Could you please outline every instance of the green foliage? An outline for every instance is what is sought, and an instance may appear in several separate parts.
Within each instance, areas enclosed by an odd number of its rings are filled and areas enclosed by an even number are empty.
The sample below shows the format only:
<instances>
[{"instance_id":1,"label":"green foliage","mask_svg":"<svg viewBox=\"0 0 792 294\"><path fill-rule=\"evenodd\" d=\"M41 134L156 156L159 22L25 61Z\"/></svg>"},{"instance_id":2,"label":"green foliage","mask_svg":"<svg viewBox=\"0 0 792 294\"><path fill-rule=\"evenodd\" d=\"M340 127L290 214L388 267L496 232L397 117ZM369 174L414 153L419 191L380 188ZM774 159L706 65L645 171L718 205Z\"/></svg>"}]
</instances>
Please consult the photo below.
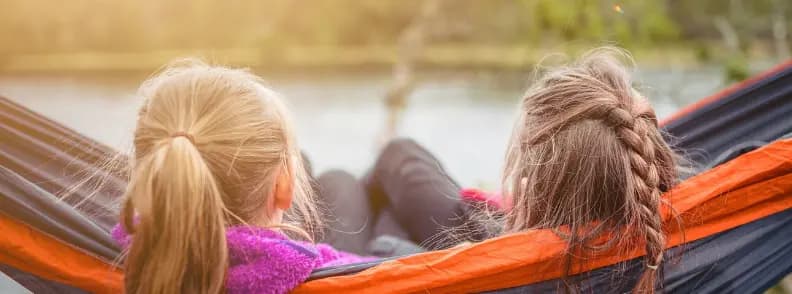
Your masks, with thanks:
<instances>
[{"instance_id":1,"label":"green foliage","mask_svg":"<svg viewBox=\"0 0 792 294\"><path fill-rule=\"evenodd\" d=\"M713 59L713 55L711 47L706 45L707 44L699 43L695 43L693 46L693 51L694 49L696 59L701 62L709 62Z\"/></svg>"},{"instance_id":2,"label":"green foliage","mask_svg":"<svg viewBox=\"0 0 792 294\"><path fill-rule=\"evenodd\" d=\"M640 24L640 30L646 33L641 34L650 42L658 42L674 40L679 36L679 31L676 25L667 17L661 14L648 14Z\"/></svg>"},{"instance_id":3,"label":"green foliage","mask_svg":"<svg viewBox=\"0 0 792 294\"><path fill-rule=\"evenodd\" d=\"M742 81L746 79L750 76L750 73L747 59L741 56L732 57L727 60L724 66L724 79L727 84Z\"/></svg>"},{"instance_id":4,"label":"green foliage","mask_svg":"<svg viewBox=\"0 0 792 294\"><path fill-rule=\"evenodd\" d=\"M393 47L409 23L419 14L423 2L419 0L240 0L227 1L191 0L75 0L57 7L49 0L0 0L0 55L35 53L102 52L143 52L155 50L255 48L274 54L291 46L316 47ZM776 11L775 6L784 0L555 0L445 0L436 18L430 24L431 43L447 44L546 47L570 43L593 44L612 42L631 47L651 47L664 44L689 43L694 40L720 41L721 35L712 23L715 17L725 17L737 31L744 52L754 40L772 37L770 15ZM786 10L792 31L792 6ZM705 49L696 49L702 59L708 59Z\"/></svg>"}]
</instances>

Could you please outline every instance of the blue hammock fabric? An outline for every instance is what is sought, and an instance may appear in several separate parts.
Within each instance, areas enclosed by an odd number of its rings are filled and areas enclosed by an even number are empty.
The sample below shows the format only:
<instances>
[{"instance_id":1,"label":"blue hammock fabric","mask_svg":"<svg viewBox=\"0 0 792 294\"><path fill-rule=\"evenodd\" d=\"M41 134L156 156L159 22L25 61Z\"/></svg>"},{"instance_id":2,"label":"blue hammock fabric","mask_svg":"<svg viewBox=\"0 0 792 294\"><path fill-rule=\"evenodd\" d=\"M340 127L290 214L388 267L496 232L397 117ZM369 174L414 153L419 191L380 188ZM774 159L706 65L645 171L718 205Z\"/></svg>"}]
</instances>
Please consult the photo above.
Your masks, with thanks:
<instances>
[{"instance_id":1,"label":"blue hammock fabric","mask_svg":"<svg viewBox=\"0 0 792 294\"><path fill-rule=\"evenodd\" d=\"M677 148L684 151L692 161L706 163L714 161L721 155L738 146L750 144L754 147L743 151L749 151L776 139L792 131L792 81L792 62L788 62L785 66L759 80L749 84L692 111L665 124L665 130L672 136L668 139Z\"/></svg>"}]
</instances>

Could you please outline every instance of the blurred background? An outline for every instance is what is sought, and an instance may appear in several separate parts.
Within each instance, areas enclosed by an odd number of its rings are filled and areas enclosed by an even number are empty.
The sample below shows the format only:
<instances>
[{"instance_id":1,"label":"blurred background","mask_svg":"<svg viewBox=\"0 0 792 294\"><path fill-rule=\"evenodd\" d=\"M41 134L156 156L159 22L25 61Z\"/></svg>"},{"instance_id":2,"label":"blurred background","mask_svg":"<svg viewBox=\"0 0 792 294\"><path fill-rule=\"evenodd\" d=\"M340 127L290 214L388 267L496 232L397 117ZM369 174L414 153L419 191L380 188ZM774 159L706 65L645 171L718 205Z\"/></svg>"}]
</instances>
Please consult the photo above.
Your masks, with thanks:
<instances>
[{"instance_id":1,"label":"blurred background","mask_svg":"<svg viewBox=\"0 0 792 294\"><path fill-rule=\"evenodd\" d=\"M661 119L686 105L789 58L792 3L788 0L526 0L522 1L488 0L358 0L236 0L218 1L196 0L74 0L66 2L39 0L0 0L0 94L118 149L129 149L139 99L133 95L140 82L168 61L181 57L200 57L215 63L249 67L266 79L271 87L285 95L295 116L300 142L318 170L341 168L360 174L371 164L383 139L393 135L411 136L433 151L462 185L496 188L503 154L519 99L528 85L533 67L544 60L553 61L601 45L621 45L632 52L638 65L638 85L654 104Z\"/></svg>"},{"instance_id":2,"label":"blurred background","mask_svg":"<svg viewBox=\"0 0 792 294\"><path fill-rule=\"evenodd\" d=\"M396 135L412 137L434 152L462 185L496 189L504 152L519 98L530 83L532 69L539 63L552 63L596 46L619 45L631 51L637 63L637 84L652 101L660 118L791 57L792 0L520 0L232 0L220 1L198 0L74 0L70 1L26 0L0 0L0 94L120 150L128 150L140 99L134 96L136 87L149 75L174 58L199 57L211 62L251 68L287 97L297 123L299 140L318 171L339 167L361 175L371 164L385 138ZM769 290L773 293L786 293L784 283Z\"/></svg>"}]
</instances>

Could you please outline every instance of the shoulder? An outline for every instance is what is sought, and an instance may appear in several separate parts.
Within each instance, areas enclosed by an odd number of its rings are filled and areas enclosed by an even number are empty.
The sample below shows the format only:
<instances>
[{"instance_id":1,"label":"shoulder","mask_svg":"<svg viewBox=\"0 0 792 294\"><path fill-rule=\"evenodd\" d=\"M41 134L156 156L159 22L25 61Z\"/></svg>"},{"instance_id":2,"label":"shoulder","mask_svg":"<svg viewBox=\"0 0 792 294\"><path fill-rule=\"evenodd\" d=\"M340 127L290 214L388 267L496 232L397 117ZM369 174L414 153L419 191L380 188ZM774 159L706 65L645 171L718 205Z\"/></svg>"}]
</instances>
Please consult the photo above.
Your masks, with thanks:
<instances>
[{"instance_id":1,"label":"shoulder","mask_svg":"<svg viewBox=\"0 0 792 294\"><path fill-rule=\"evenodd\" d=\"M228 293L282 293L287 292L302 283L310 274L313 270L321 265L321 259L319 254L315 249L290 240L280 233L268 229L249 227L230 227L227 232L229 256L229 268L226 282Z\"/></svg>"},{"instance_id":2,"label":"shoulder","mask_svg":"<svg viewBox=\"0 0 792 294\"><path fill-rule=\"evenodd\" d=\"M128 248L131 241L131 237L121 223L117 223L112 229L111 232L111 236L118 246L124 249Z\"/></svg>"},{"instance_id":3,"label":"shoulder","mask_svg":"<svg viewBox=\"0 0 792 294\"><path fill-rule=\"evenodd\" d=\"M320 244L313 245L319 255L321 266L324 267L334 266L347 264L361 262L376 260L378 258L372 257L365 257L354 254L336 249L330 245L322 243L318 243Z\"/></svg>"}]
</instances>

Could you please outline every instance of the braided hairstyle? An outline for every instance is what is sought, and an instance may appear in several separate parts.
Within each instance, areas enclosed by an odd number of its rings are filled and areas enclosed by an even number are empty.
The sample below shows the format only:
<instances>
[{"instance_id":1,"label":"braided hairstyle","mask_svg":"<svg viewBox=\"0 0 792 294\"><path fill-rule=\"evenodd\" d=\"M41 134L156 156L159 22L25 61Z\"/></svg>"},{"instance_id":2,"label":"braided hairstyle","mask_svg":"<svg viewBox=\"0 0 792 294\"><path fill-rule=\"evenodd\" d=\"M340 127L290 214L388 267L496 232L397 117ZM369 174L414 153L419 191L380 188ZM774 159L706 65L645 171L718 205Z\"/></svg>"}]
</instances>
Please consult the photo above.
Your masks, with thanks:
<instances>
[{"instance_id":1,"label":"braided hairstyle","mask_svg":"<svg viewBox=\"0 0 792 294\"><path fill-rule=\"evenodd\" d=\"M661 194L672 187L677 178L674 155L660 133L654 112L647 102L631 85L630 75L622 60L629 60L629 55L620 49L602 48L591 51L573 64L556 69L546 74L530 89L521 102L521 115L514 130L507 154L503 183L512 206L505 220L505 232L512 232L540 228L552 229L569 244L565 268L568 275L575 260L605 252L644 245L646 253L644 270L633 291L637 293L654 293L658 268L663 260L666 236L663 230L660 206L665 204ZM577 292L578 288L567 282L567 289Z\"/></svg>"}]
</instances>

